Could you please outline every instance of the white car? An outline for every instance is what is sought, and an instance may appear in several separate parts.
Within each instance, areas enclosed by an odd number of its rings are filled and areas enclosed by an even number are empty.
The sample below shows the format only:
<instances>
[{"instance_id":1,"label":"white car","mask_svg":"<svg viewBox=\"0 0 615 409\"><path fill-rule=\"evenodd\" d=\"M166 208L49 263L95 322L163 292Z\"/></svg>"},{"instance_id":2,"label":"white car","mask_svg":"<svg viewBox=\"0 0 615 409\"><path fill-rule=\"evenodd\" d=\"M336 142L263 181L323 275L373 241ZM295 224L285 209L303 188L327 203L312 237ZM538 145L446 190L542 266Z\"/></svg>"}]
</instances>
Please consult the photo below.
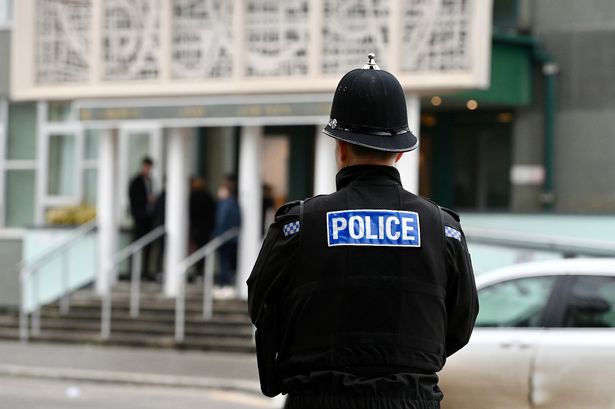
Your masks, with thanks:
<instances>
[{"instance_id":1,"label":"white car","mask_svg":"<svg viewBox=\"0 0 615 409\"><path fill-rule=\"evenodd\" d=\"M471 340L466 347L449 358L440 376L440 384L444 393L443 409L615 409L615 259L563 259L559 260L519 264L477 277L480 310Z\"/></svg>"}]
</instances>

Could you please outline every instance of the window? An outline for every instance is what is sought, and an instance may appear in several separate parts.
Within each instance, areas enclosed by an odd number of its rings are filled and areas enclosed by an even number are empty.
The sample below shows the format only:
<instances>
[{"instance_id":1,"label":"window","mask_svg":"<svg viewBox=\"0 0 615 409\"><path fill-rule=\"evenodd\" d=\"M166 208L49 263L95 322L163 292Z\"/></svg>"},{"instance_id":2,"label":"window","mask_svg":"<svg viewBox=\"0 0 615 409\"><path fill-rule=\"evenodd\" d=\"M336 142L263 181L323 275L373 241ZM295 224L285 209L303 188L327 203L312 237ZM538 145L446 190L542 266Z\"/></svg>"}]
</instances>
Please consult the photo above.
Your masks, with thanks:
<instances>
[{"instance_id":1,"label":"window","mask_svg":"<svg viewBox=\"0 0 615 409\"><path fill-rule=\"evenodd\" d=\"M519 15L519 0L495 0L493 3L493 25L495 31L508 32L516 29L518 25Z\"/></svg>"},{"instance_id":2,"label":"window","mask_svg":"<svg viewBox=\"0 0 615 409\"><path fill-rule=\"evenodd\" d=\"M86 130L83 135L84 139L83 159L82 198L82 203L95 207L96 206L97 190L97 177L98 153L99 133L95 130Z\"/></svg>"},{"instance_id":3,"label":"window","mask_svg":"<svg viewBox=\"0 0 615 409\"><path fill-rule=\"evenodd\" d=\"M96 208L97 192L97 169L84 169L83 182L83 192L82 203Z\"/></svg>"},{"instance_id":4,"label":"window","mask_svg":"<svg viewBox=\"0 0 615 409\"><path fill-rule=\"evenodd\" d=\"M70 196L75 194L75 136L70 134L61 134L57 135L51 135L49 141L49 158L48 167L49 175L48 194L52 196Z\"/></svg>"},{"instance_id":5,"label":"window","mask_svg":"<svg viewBox=\"0 0 615 409\"><path fill-rule=\"evenodd\" d=\"M421 194L428 196L441 205L457 209L477 210L498 209L506 209L510 207L511 197L510 171L513 134L512 122L501 120L500 111L486 109L472 112L463 111L439 111L432 114L423 114L421 122L421 144L429 148L421 152L420 175Z\"/></svg>"},{"instance_id":6,"label":"window","mask_svg":"<svg viewBox=\"0 0 615 409\"><path fill-rule=\"evenodd\" d=\"M0 227L22 227L33 224L35 220L34 200L35 196L36 142L36 103L10 103L6 100L0 98L0 157L0 198ZM4 3L0 2L0 8L4 7Z\"/></svg>"},{"instance_id":7,"label":"window","mask_svg":"<svg viewBox=\"0 0 615 409\"><path fill-rule=\"evenodd\" d=\"M22 227L32 225L34 221L35 183L35 170L7 170L6 175L5 200L6 200L6 227Z\"/></svg>"},{"instance_id":8,"label":"window","mask_svg":"<svg viewBox=\"0 0 615 409\"><path fill-rule=\"evenodd\" d=\"M570 296L567 301L566 312L564 322L564 327L601 328L615 328L615 277L599 276L580 276L575 279Z\"/></svg>"},{"instance_id":9,"label":"window","mask_svg":"<svg viewBox=\"0 0 615 409\"><path fill-rule=\"evenodd\" d=\"M99 153L98 152L99 140L99 136L97 130L86 130L84 134L85 141L84 142L85 147L84 150L84 161L97 161Z\"/></svg>"},{"instance_id":10,"label":"window","mask_svg":"<svg viewBox=\"0 0 615 409\"><path fill-rule=\"evenodd\" d=\"M492 285L479 291L479 299L480 311L476 323L476 327L536 327L540 325L540 321L555 281L555 277L547 276L543 277L532 277L516 279Z\"/></svg>"},{"instance_id":11,"label":"window","mask_svg":"<svg viewBox=\"0 0 615 409\"><path fill-rule=\"evenodd\" d=\"M7 159L12 160L34 160L36 156L36 104L27 102L29 103L10 103L8 107L8 130L6 151Z\"/></svg>"},{"instance_id":12,"label":"window","mask_svg":"<svg viewBox=\"0 0 615 409\"><path fill-rule=\"evenodd\" d=\"M66 122L70 121L71 117L71 103L64 101L52 101L48 103L48 114L47 112L49 122Z\"/></svg>"}]
</instances>

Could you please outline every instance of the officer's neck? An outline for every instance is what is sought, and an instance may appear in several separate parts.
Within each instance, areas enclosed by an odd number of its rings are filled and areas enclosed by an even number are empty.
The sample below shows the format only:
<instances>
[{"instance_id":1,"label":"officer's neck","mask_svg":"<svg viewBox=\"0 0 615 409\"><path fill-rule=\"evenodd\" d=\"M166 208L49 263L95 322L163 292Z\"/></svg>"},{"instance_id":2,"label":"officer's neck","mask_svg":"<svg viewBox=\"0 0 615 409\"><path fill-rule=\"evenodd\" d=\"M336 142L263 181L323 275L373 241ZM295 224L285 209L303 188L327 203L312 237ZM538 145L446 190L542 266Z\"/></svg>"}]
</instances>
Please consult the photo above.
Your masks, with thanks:
<instances>
[{"instance_id":1,"label":"officer's neck","mask_svg":"<svg viewBox=\"0 0 615 409\"><path fill-rule=\"evenodd\" d=\"M395 167L395 158L391 159L378 159L372 158L350 157L343 163L341 168L339 169L351 166L367 165L388 166Z\"/></svg>"}]
</instances>

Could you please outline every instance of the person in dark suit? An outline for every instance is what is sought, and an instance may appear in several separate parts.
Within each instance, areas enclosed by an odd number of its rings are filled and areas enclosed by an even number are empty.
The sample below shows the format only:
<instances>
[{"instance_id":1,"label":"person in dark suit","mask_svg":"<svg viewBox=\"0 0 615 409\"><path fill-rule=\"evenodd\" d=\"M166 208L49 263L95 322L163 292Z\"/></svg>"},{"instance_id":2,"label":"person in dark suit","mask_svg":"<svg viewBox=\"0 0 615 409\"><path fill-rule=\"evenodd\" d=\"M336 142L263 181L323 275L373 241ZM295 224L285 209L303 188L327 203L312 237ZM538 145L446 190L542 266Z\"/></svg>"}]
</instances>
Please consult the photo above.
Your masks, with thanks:
<instances>
[{"instance_id":1,"label":"person in dark suit","mask_svg":"<svg viewBox=\"0 0 615 409\"><path fill-rule=\"evenodd\" d=\"M191 179L191 189L189 202L190 237L191 245L197 250L206 244L210 240L214 228L216 204L215 200L206 188L206 181L202 178L195 177Z\"/></svg>"},{"instance_id":2,"label":"person in dark suit","mask_svg":"<svg viewBox=\"0 0 615 409\"><path fill-rule=\"evenodd\" d=\"M189 228L190 252L198 250L211 240L215 221L216 203L212 195L208 192L205 179L198 177L192 177L190 181L189 214ZM201 259L195 266L196 271L189 275L189 280L194 279L194 276L202 275L205 259Z\"/></svg>"},{"instance_id":3,"label":"person in dark suit","mask_svg":"<svg viewBox=\"0 0 615 409\"><path fill-rule=\"evenodd\" d=\"M151 173L153 162L151 158L145 157L142 161L142 165L141 172L132 179L129 186L129 191L130 211L134 221L133 240L134 242L152 230L155 198L153 192ZM154 278L150 271L149 266L150 245L144 247L142 257L142 277L149 280Z\"/></svg>"}]
</instances>

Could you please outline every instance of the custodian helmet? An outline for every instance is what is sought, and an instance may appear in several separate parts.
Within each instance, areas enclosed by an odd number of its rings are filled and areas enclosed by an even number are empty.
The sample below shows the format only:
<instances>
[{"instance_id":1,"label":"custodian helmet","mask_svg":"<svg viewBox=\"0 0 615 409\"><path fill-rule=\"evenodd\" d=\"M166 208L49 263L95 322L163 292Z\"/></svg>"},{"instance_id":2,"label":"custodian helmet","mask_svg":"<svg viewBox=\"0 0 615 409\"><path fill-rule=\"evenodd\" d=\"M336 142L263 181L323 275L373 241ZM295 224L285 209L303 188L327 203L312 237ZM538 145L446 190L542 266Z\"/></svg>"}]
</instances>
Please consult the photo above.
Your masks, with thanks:
<instances>
[{"instance_id":1,"label":"custodian helmet","mask_svg":"<svg viewBox=\"0 0 615 409\"><path fill-rule=\"evenodd\" d=\"M369 54L369 62L361 69L355 69L347 73L339 82L333 100L329 123L324 129L324 133L332 137L352 144L359 145L380 151L399 152L411 151L418 146L418 140L409 129L408 124L405 94L398 80L390 73L379 69L374 60L374 54Z\"/></svg>"}]
</instances>

